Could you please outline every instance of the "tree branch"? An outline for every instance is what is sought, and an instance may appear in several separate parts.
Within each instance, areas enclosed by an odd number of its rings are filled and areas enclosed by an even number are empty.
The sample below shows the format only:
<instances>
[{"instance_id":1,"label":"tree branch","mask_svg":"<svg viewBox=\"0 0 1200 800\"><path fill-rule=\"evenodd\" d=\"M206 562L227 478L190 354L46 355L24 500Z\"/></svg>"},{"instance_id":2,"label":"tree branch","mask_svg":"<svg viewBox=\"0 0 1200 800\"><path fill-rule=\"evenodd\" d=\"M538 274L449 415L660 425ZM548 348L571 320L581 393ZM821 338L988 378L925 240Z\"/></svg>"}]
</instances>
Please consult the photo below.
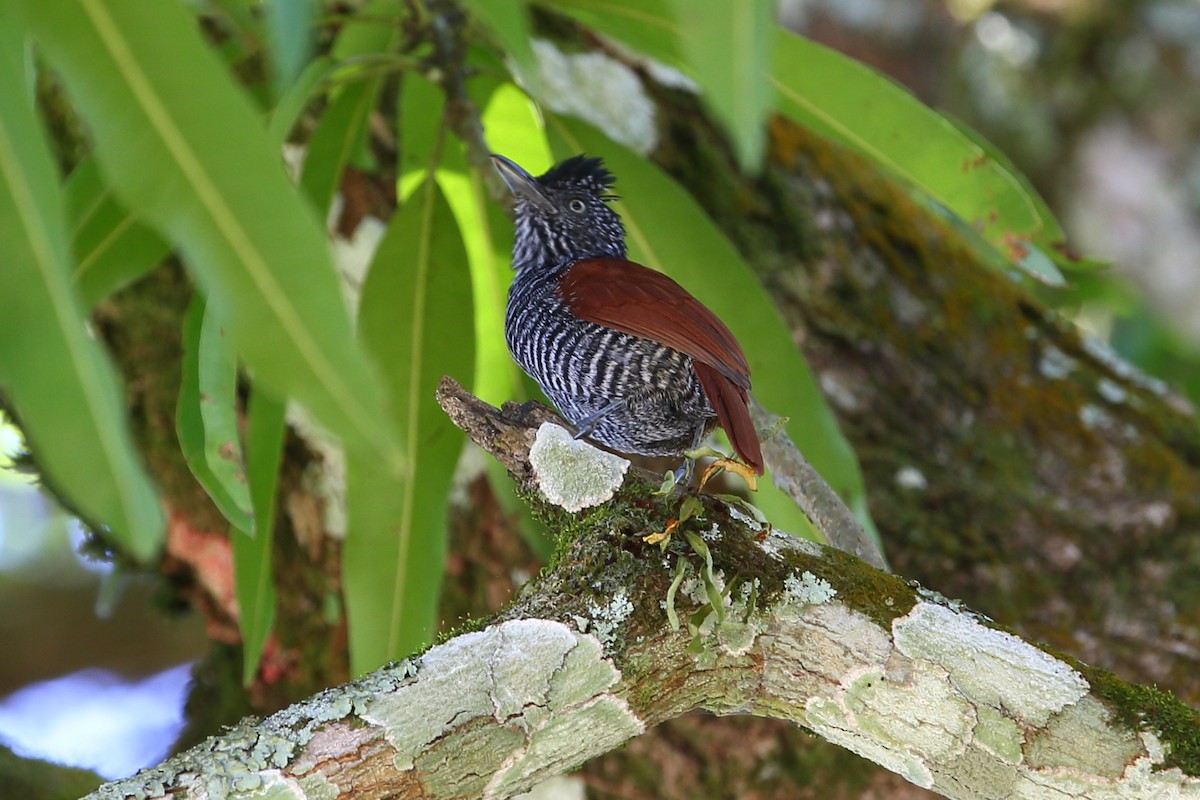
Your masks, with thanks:
<instances>
[{"instance_id":1,"label":"tree branch","mask_svg":"<svg viewBox=\"0 0 1200 800\"><path fill-rule=\"evenodd\" d=\"M763 441L763 451L775 484L797 504L818 530L822 531L831 545L852 555L879 569L887 569L887 564L881 551L862 525L833 489L804 457L778 422L780 418L765 409L756 399L751 398L751 411L758 430L780 429Z\"/></svg>"},{"instance_id":2,"label":"tree branch","mask_svg":"<svg viewBox=\"0 0 1200 800\"><path fill-rule=\"evenodd\" d=\"M249 721L136 777L102 787L92 797L259 797L286 790L289 797L508 797L615 747L661 721L700 709L719 714L753 714L789 720L948 797L1200 797L1197 714L1175 700L1045 652L960 606L842 553L772 531L713 497L701 497L702 508L661 545L648 545L644 536L665 527L680 499L659 497L637 475L626 477L611 499L573 514L560 510L534 489L560 461L538 455L539 448L554 447L550 411L530 405L492 409L445 380L438 396L455 422L512 470L561 539L556 563L489 624L259 721ZM609 463L610 456L571 439L573 471Z\"/></svg>"}]
</instances>

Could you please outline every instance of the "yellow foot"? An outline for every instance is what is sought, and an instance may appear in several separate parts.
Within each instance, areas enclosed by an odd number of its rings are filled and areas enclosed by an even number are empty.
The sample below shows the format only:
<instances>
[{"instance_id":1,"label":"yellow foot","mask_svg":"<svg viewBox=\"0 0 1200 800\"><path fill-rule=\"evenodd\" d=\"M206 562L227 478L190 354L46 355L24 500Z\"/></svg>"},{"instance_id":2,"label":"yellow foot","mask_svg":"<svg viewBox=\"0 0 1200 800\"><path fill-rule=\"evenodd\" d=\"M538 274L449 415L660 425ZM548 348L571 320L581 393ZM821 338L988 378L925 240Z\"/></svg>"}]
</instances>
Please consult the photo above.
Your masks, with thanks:
<instances>
[{"instance_id":1,"label":"yellow foot","mask_svg":"<svg viewBox=\"0 0 1200 800\"><path fill-rule=\"evenodd\" d=\"M720 457L707 467L701 477L699 486L701 490L709 480L724 471L729 471L738 474L747 484L751 491L757 491L756 474L750 467L738 461L725 457Z\"/></svg>"}]
</instances>

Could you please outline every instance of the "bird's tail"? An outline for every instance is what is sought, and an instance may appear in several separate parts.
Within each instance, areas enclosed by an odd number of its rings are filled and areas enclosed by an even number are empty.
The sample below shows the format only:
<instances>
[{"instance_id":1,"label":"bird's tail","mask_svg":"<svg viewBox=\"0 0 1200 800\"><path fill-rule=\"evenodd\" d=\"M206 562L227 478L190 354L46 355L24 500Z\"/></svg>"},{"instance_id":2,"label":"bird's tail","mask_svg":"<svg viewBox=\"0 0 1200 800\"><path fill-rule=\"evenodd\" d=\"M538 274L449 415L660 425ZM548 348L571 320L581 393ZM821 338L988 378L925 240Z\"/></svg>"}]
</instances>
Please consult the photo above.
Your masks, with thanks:
<instances>
[{"instance_id":1,"label":"bird's tail","mask_svg":"<svg viewBox=\"0 0 1200 800\"><path fill-rule=\"evenodd\" d=\"M694 367L705 393L716 412L719 423L726 433L737 455L760 476L764 470L764 463L759 438L750 414L748 392L712 367L699 361L694 361Z\"/></svg>"}]
</instances>

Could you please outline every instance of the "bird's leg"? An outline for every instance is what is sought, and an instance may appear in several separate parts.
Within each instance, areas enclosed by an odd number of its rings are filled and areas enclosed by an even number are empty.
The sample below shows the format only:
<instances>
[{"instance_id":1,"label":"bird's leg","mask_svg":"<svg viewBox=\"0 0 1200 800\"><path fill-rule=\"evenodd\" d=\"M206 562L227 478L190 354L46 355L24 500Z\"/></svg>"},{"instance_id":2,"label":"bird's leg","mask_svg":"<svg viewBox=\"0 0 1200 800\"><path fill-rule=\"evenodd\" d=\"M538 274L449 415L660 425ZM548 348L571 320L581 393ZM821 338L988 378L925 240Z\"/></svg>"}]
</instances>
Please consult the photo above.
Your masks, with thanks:
<instances>
[{"instance_id":1,"label":"bird's leg","mask_svg":"<svg viewBox=\"0 0 1200 800\"><path fill-rule=\"evenodd\" d=\"M579 439L590 435L593 431L597 423L606 415L623 407L627 401L624 398L614 400L595 412L583 418L576 423L578 430L574 438Z\"/></svg>"},{"instance_id":2,"label":"bird's leg","mask_svg":"<svg viewBox=\"0 0 1200 800\"><path fill-rule=\"evenodd\" d=\"M674 471L675 483L686 487L690 482L695 469L696 460L700 455L699 446L704 438L707 426L707 420L701 420L696 429L690 447L684 451L684 463Z\"/></svg>"}]
</instances>

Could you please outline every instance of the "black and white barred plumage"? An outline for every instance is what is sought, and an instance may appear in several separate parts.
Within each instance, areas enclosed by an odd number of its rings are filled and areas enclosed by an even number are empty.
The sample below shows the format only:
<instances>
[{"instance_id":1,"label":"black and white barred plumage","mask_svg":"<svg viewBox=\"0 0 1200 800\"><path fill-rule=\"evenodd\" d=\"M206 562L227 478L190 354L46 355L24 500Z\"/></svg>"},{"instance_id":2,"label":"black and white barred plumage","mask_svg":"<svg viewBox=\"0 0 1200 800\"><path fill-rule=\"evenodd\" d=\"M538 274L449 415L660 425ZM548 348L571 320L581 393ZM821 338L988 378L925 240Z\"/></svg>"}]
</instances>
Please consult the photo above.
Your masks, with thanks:
<instances>
[{"instance_id":1,"label":"black and white barred plumage","mask_svg":"<svg viewBox=\"0 0 1200 800\"><path fill-rule=\"evenodd\" d=\"M613 179L600 160L579 156L563 162L535 180L521 170L517 180L506 174L506 168L521 169L507 161L500 170L516 195L516 236L512 263L517 272L509 291L505 322L507 344L516 362L533 378L565 417L598 443L628 454L675 456L696 446L717 415L703 390L690 356L654 341L581 319L570 311L559 284L565 272L581 260L597 257L626 258L625 232L619 216L608 206Z\"/></svg>"}]
</instances>

